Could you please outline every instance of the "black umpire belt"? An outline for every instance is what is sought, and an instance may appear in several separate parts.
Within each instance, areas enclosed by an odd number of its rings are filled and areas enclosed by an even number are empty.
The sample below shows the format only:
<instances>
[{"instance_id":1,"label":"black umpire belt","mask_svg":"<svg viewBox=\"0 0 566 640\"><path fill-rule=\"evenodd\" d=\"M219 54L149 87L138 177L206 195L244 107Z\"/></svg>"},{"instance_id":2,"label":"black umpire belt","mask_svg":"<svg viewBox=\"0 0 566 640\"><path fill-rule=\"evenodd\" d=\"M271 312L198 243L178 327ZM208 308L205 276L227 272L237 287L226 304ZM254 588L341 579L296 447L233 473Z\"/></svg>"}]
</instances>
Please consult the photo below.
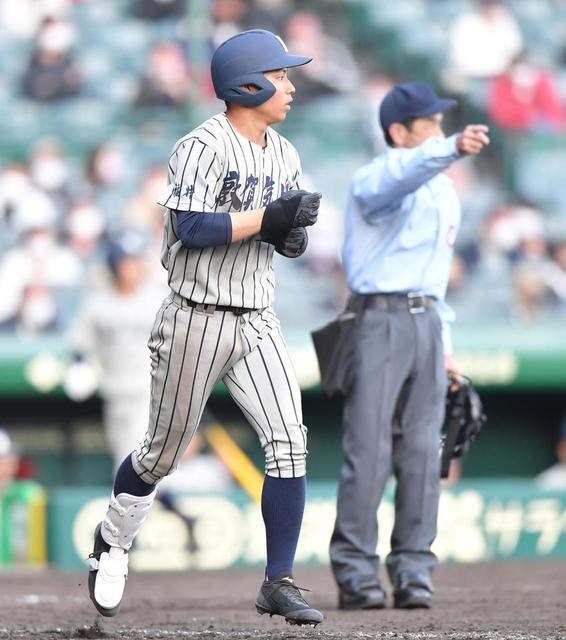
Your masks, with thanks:
<instances>
[{"instance_id":1,"label":"black umpire belt","mask_svg":"<svg viewBox=\"0 0 566 640\"><path fill-rule=\"evenodd\" d=\"M437 305L436 298L417 292L397 292L393 293L357 294L353 295L350 307L355 311L370 309L379 309L389 311L407 311L412 314L422 313L428 310L436 309Z\"/></svg>"},{"instance_id":2,"label":"black umpire belt","mask_svg":"<svg viewBox=\"0 0 566 640\"><path fill-rule=\"evenodd\" d=\"M177 294L173 294L173 300L182 308L186 308L188 307L193 308L198 312L208 315L213 315L215 311L226 312L230 312L236 315L242 315L250 312L254 310L252 308L238 307L200 303L187 299Z\"/></svg>"}]
</instances>

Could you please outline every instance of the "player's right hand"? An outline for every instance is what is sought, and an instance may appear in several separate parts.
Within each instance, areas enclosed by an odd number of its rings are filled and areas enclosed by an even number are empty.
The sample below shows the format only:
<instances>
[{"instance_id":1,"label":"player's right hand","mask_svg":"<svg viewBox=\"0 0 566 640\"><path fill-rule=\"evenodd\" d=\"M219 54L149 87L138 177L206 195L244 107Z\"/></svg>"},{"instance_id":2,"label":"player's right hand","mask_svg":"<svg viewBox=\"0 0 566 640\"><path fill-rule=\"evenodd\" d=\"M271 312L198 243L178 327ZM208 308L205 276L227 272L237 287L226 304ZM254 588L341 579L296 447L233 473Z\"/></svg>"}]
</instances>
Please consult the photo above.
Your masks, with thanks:
<instances>
[{"instance_id":1,"label":"player's right hand","mask_svg":"<svg viewBox=\"0 0 566 640\"><path fill-rule=\"evenodd\" d=\"M460 153L466 155L472 155L480 153L484 147L488 145L490 142L488 135L489 128L485 125L480 124L476 125L467 125L457 138L457 147Z\"/></svg>"},{"instance_id":2,"label":"player's right hand","mask_svg":"<svg viewBox=\"0 0 566 640\"><path fill-rule=\"evenodd\" d=\"M281 244L288 235L292 228L310 226L316 223L320 202L321 194L308 192L303 190L292 190L285 192L282 196L266 206L261 225L260 236L263 241L276 245Z\"/></svg>"}]
</instances>

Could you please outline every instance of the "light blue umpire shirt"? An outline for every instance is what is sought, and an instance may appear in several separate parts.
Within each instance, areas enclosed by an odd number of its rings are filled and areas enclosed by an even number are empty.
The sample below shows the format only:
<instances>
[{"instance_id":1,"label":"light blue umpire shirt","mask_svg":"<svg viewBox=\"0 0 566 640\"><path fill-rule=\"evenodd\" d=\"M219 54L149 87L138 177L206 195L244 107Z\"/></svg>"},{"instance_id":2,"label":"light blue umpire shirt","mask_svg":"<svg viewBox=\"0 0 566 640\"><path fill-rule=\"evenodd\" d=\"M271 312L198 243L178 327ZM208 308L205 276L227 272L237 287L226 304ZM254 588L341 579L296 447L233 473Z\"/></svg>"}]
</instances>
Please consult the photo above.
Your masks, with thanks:
<instances>
[{"instance_id":1,"label":"light blue umpire shirt","mask_svg":"<svg viewBox=\"0 0 566 640\"><path fill-rule=\"evenodd\" d=\"M348 196L343 254L343 263L349 287L353 292L364 294L402 292L419 292L438 299L438 311L443 323L443 339L445 354L452 354L450 326L455 314L445 301L445 297L454 244L462 215L453 181L442 173L452 163L462 157L456 146L457 134L447 138L438 137L430 138L416 148L388 148L384 153L356 171L351 182Z\"/></svg>"}]
</instances>

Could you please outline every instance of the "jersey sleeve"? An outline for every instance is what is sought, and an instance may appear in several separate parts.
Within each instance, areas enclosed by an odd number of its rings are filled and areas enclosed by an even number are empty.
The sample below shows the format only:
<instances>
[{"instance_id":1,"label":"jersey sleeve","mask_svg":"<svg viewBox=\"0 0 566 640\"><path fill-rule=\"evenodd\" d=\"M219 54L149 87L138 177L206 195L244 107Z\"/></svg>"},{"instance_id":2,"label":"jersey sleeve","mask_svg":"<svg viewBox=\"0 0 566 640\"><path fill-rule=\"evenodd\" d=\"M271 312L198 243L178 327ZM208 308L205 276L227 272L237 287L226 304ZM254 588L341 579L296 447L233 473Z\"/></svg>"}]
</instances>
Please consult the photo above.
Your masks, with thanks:
<instances>
[{"instance_id":1,"label":"jersey sleeve","mask_svg":"<svg viewBox=\"0 0 566 640\"><path fill-rule=\"evenodd\" d=\"M189 138L176 146L169 163L169 182L161 197L156 201L161 205L170 209L182 211L209 212L215 210L215 193L222 171L222 159L220 154L209 145L196 138Z\"/></svg>"}]
</instances>

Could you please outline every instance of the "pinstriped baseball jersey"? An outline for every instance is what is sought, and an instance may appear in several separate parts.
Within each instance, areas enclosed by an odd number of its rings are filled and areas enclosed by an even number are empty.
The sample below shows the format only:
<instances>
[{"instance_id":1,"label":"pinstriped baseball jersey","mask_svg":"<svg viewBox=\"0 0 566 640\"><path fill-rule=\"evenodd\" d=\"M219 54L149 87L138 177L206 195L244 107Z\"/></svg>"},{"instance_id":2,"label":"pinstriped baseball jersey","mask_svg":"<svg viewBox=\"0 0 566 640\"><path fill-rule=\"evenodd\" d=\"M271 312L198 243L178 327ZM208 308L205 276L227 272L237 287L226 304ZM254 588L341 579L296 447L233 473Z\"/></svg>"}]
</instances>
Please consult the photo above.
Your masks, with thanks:
<instances>
[{"instance_id":1,"label":"pinstriped baseball jersey","mask_svg":"<svg viewBox=\"0 0 566 640\"><path fill-rule=\"evenodd\" d=\"M256 432L265 453L265 472L276 477L299 477L305 475L307 430L302 421L300 390L279 327L279 322L271 306L274 286L272 263L273 247L255 237L227 245L187 250L177 236L176 211L193 211L213 216L215 212L237 212L242 215L266 205L280 196L283 191L297 187L300 176L300 162L294 147L273 130L267 129L265 149L255 145L234 130L226 115L222 114L211 118L176 143L169 164L169 185L160 203L167 207L162 260L169 273L170 294L158 312L149 342L152 380L149 426L144 439L132 456L134 468L143 480L152 484L173 471L196 430L206 403L216 383L222 380ZM198 303L250 309L242 314L224 310L208 310L188 305L187 300Z\"/></svg>"},{"instance_id":2,"label":"pinstriped baseball jersey","mask_svg":"<svg viewBox=\"0 0 566 640\"><path fill-rule=\"evenodd\" d=\"M264 207L288 189L298 188L301 170L299 157L294 147L281 135L269 127L266 136L267 145L262 148L239 134L232 126L225 114L219 114L212 117L176 143L169 164L169 185L158 202L167 208L162 256L162 263L169 273L169 285L174 292L194 302L238 307L259 308L270 306L273 300L274 278L272 264L273 246L260 241L257 236L227 245L195 249L189 249L183 246L177 234L176 211L213 212L237 212L245 215L247 211Z\"/></svg>"}]
</instances>

